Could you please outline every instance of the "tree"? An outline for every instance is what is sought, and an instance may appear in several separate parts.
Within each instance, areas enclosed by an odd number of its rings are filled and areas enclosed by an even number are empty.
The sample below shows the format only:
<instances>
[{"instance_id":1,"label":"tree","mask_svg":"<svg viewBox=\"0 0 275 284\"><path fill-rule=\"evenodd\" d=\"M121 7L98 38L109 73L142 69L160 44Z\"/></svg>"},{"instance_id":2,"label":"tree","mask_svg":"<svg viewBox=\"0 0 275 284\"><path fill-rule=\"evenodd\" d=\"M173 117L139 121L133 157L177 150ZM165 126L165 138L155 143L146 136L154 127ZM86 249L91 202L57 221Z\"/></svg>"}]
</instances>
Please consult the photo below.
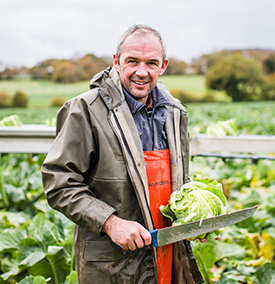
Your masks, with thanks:
<instances>
[{"instance_id":1,"label":"tree","mask_svg":"<svg viewBox=\"0 0 275 284\"><path fill-rule=\"evenodd\" d=\"M55 59L48 59L50 60L46 60L38 64L30 69L30 74L33 80L50 80L53 72L54 72L55 68L54 69L55 64L57 64L59 60Z\"/></svg>"},{"instance_id":2,"label":"tree","mask_svg":"<svg viewBox=\"0 0 275 284\"><path fill-rule=\"evenodd\" d=\"M165 72L166 75L174 75L185 74L186 69L188 68L188 64L183 61L175 59L176 58L169 58L169 63L167 68Z\"/></svg>"},{"instance_id":3,"label":"tree","mask_svg":"<svg viewBox=\"0 0 275 284\"><path fill-rule=\"evenodd\" d=\"M51 80L56 82L63 83L72 83L80 81L87 78L86 72L78 65L74 62L69 60L61 60L56 63L54 67L55 69L53 74L52 75Z\"/></svg>"},{"instance_id":4,"label":"tree","mask_svg":"<svg viewBox=\"0 0 275 284\"><path fill-rule=\"evenodd\" d=\"M85 71L86 77L85 79L90 79L93 77L92 76L101 71L112 65L112 61L111 58L108 58L98 57L92 54L88 54L82 57L83 58L78 59L76 63Z\"/></svg>"},{"instance_id":5,"label":"tree","mask_svg":"<svg viewBox=\"0 0 275 284\"><path fill-rule=\"evenodd\" d=\"M207 88L215 90L223 90L231 97L233 101L247 101L260 99L265 79L260 63L252 59L246 59L242 56L237 54L228 55L223 57L221 61L209 69L209 70L206 74L206 84Z\"/></svg>"},{"instance_id":6,"label":"tree","mask_svg":"<svg viewBox=\"0 0 275 284\"><path fill-rule=\"evenodd\" d=\"M264 61L263 64L265 73L267 74L271 74L275 72L275 54L274 53L270 54Z\"/></svg>"}]
</instances>

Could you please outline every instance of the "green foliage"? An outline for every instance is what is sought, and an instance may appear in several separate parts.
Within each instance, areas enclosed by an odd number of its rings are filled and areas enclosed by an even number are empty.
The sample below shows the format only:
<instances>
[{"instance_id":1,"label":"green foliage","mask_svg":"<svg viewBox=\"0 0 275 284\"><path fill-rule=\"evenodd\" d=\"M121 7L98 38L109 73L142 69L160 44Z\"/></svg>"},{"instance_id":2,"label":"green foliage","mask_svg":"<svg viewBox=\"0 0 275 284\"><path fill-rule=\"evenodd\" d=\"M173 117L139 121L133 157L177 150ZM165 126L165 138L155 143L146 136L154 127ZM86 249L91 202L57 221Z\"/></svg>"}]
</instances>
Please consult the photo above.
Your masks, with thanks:
<instances>
[{"instance_id":1,"label":"green foliage","mask_svg":"<svg viewBox=\"0 0 275 284\"><path fill-rule=\"evenodd\" d=\"M19 282L19 284L47 284L46 279L42 276L28 276L26 277Z\"/></svg>"},{"instance_id":2,"label":"green foliage","mask_svg":"<svg viewBox=\"0 0 275 284\"><path fill-rule=\"evenodd\" d=\"M7 116L13 115L15 113L17 114L22 124L45 124L46 119L51 118L56 116L58 110L59 109L55 107L53 108L44 108L30 109L16 108L2 109L0 113L0 120Z\"/></svg>"},{"instance_id":3,"label":"green foliage","mask_svg":"<svg viewBox=\"0 0 275 284\"><path fill-rule=\"evenodd\" d=\"M275 82L275 72L272 73L267 76L267 81Z\"/></svg>"},{"instance_id":4,"label":"green foliage","mask_svg":"<svg viewBox=\"0 0 275 284\"><path fill-rule=\"evenodd\" d=\"M50 127L56 127L56 117L52 117L51 119L46 119L45 124Z\"/></svg>"},{"instance_id":5,"label":"green foliage","mask_svg":"<svg viewBox=\"0 0 275 284\"><path fill-rule=\"evenodd\" d=\"M51 98L51 107L60 107L66 102L66 98L65 97L60 95L61 96L55 96Z\"/></svg>"},{"instance_id":6,"label":"green foliage","mask_svg":"<svg viewBox=\"0 0 275 284\"><path fill-rule=\"evenodd\" d=\"M14 95L12 99L12 106L15 107L23 108L27 108L29 100L27 95L22 91L17 91Z\"/></svg>"},{"instance_id":7,"label":"green foliage","mask_svg":"<svg viewBox=\"0 0 275 284\"><path fill-rule=\"evenodd\" d=\"M275 99L275 80L267 80L264 85L263 88L263 90L262 99L267 101L270 100L274 101Z\"/></svg>"},{"instance_id":8,"label":"green foliage","mask_svg":"<svg viewBox=\"0 0 275 284\"><path fill-rule=\"evenodd\" d=\"M273 53L271 53L263 62L263 66L266 74L271 74L275 72L275 54Z\"/></svg>"},{"instance_id":9,"label":"green foliage","mask_svg":"<svg viewBox=\"0 0 275 284\"><path fill-rule=\"evenodd\" d=\"M11 102L11 98L10 94L6 91L2 90L4 91L0 91L0 108L5 108L10 106Z\"/></svg>"},{"instance_id":10,"label":"green foliage","mask_svg":"<svg viewBox=\"0 0 275 284\"><path fill-rule=\"evenodd\" d=\"M209 136L235 136L237 133L237 128L236 124L235 119L228 119L230 120L223 121L219 121L208 126L206 130L206 134Z\"/></svg>"},{"instance_id":11,"label":"green foliage","mask_svg":"<svg viewBox=\"0 0 275 284\"><path fill-rule=\"evenodd\" d=\"M207 88L215 90L223 90L231 97L233 101L244 101L259 100L261 97L263 85L265 81L263 72L260 65L255 61L251 59L246 59L239 55L232 54L224 57L219 63L215 65L207 71L206 76L206 84Z\"/></svg>"},{"instance_id":12,"label":"green foliage","mask_svg":"<svg viewBox=\"0 0 275 284\"><path fill-rule=\"evenodd\" d=\"M5 117L1 120L0 121L0 126L21 126L22 124L22 123L19 118L18 115L14 114L15 115L12 115Z\"/></svg>"},{"instance_id":13,"label":"green foliage","mask_svg":"<svg viewBox=\"0 0 275 284\"><path fill-rule=\"evenodd\" d=\"M71 283L77 283L74 272L73 229L73 223L60 213L50 208L46 202L42 186L40 167L46 155L33 156L24 154L9 154L1 157L0 162L0 190L0 279L0 283L14 283L15 280L21 283L48 283L52 284Z\"/></svg>"},{"instance_id":14,"label":"green foliage","mask_svg":"<svg viewBox=\"0 0 275 284\"><path fill-rule=\"evenodd\" d=\"M251 58L259 62L261 65L265 74L269 74L273 72L274 64L275 52L274 50L260 49L234 49L226 50L227 49L215 52L209 54L205 54L197 58L193 59L192 65L191 65L193 69L195 74L204 74L208 69L217 64L222 60L225 56L234 54L244 56L248 58Z\"/></svg>"},{"instance_id":15,"label":"green foliage","mask_svg":"<svg viewBox=\"0 0 275 284\"><path fill-rule=\"evenodd\" d=\"M274 110L275 104L274 100L269 102L251 102L217 103L209 103L187 104L187 110L189 118L189 130L192 136L198 133L205 133L208 126L219 121L228 120L234 118L237 126L237 134L273 135L275 135L275 125Z\"/></svg>"},{"instance_id":16,"label":"green foliage","mask_svg":"<svg viewBox=\"0 0 275 284\"><path fill-rule=\"evenodd\" d=\"M275 275L275 262L270 262L272 263L266 263L263 267L259 268L256 272L257 280L256 278L255 284L264 284L264 283L268 284L272 284L274 283Z\"/></svg>"},{"instance_id":17,"label":"green foliage","mask_svg":"<svg viewBox=\"0 0 275 284\"><path fill-rule=\"evenodd\" d=\"M228 211L236 210L256 205L260 206L253 216L233 226L224 228L221 240L217 241L208 241L207 245L199 242L193 242L193 252L199 264L200 269L208 283L222 284L223 283L269 283L274 275L274 268L273 263L275 252L275 213L273 203L275 199L275 161L270 161L262 160L255 164L248 160L236 159L232 159L225 161L218 158L206 158L195 157L190 166L191 173L196 173L213 178L217 178L223 183L223 187L228 199ZM265 276L261 275L263 271L266 271ZM265 282L263 277L267 277Z\"/></svg>"},{"instance_id":18,"label":"green foliage","mask_svg":"<svg viewBox=\"0 0 275 284\"><path fill-rule=\"evenodd\" d=\"M24 212L29 214L33 214L36 212L35 205L36 201L44 196L42 184L42 179L40 171L41 157L43 156L33 156L26 154L18 156L18 158L14 155L5 155L1 158L0 163L0 187L1 191L0 200L0 210L3 209Z\"/></svg>"},{"instance_id":19,"label":"green foliage","mask_svg":"<svg viewBox=\"0 0 275 284\"><path fill-rule=\"evenodd\" d=\"M208 126L219 121L228 120L234 118L237 126L237 134L275 135L275 123L274 112L275 104L274 100L269 102L258 102L212 103L193 103L187 104L187 110L189 118L189 122L188 124L190 133L192 136L198 133L205 133ZM23 124L45 124L46 119L55 117L58 110L58 108L48 108L28 109L27 111L24 109L19 109L9 108L7 109L1 109L0 116L0 120L7 116L11 115L15 113L18 115Z\"/></svg>"},{"instance_id":20,"label":"green foliage","mask_svg":"<svg viewBox=\"0 0 275 284\"><path fill-rule=\"evenodd\" d=\"M226 203L227 203L225 195L224 195L221 183L215 181L210 181L206 178L194 176L192 181L182 185L179 191L176 191L171 194L169 202L166 206L162 205L160 206L160 210L162 214L166 217L170 218L172 222L172 226L187 223L192 221L196 221L226 213ZM199 236L196 236L200 239L207 237L208 238L216 238L219 234L220 230L213 232ZM197 239L195 237L191 239Z\"/></svg>"},{"instance_id":21,"label":"green foliage","mask_svg":"<svg viewBox=\"0 0 275 284\"><path fill-rule=\"evenodd\" d=\"M35 276L41 275L47 279L51 279L48 283L54 284L63 283L66 277L71 271L71 262L73 262L73 225L60 214L47 208L48 212L36 214L32 220L28 220L22 225L18 227L10 227L5 229L0 235L1 244L0 249L0 254L6 263L12 260L10 264L6 266L2 266L2 273L0 276L4 281L14 277L18 278L25 273Z\"/></svg>"}]
</instances>

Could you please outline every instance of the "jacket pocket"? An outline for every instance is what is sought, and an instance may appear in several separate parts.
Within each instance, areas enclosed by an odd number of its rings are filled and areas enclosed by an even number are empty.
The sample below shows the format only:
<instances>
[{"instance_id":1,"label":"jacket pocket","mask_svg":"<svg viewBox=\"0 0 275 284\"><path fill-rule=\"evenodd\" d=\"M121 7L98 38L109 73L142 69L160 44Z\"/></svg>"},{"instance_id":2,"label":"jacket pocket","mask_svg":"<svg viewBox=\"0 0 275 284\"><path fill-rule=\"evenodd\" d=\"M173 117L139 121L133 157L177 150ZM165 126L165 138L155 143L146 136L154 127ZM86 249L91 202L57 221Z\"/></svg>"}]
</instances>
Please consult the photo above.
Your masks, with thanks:
<instances>
[{"instance_id":1,"label":"jacket pocket","mask_svg":"<svg viewBox=\"0 0 275 284\"><path fill-rule=\"evenodd\" d=\"M128 256L129 252L117 247L116 246L113 242L106 240L99 241L97 240L91 241L86 240L83 253L83 257L85 261L94 261L98 262L103 261L116 261L124 258Z\"/></svg>"}]
</instances>

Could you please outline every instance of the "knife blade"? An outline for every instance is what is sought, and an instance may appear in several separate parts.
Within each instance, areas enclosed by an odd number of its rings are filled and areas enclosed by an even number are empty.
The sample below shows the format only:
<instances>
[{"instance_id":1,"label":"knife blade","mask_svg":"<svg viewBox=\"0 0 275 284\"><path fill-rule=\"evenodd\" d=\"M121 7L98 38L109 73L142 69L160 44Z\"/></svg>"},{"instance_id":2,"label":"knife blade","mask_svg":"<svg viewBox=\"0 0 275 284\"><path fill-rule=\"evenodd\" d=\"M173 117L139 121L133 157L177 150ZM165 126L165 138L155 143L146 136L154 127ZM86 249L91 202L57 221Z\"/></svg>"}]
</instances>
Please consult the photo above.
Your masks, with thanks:
<instances>
[{"instance_id":1,"label":"knife blade","mask_svg":"<svg viewBox=\"0 0 275 284\"><path fill-rule=\"evenodd\" d=\"M202 234L210 232L235 224L248 218L253 215L256 210L258 206L253 206L255 207L251 207L235 211L217 216L204 219L187 223L180 225L168 227L160 229L149 231L152 237L152 242L155 247L161 246L198 236Z\"/></svg>"}]
</instances>

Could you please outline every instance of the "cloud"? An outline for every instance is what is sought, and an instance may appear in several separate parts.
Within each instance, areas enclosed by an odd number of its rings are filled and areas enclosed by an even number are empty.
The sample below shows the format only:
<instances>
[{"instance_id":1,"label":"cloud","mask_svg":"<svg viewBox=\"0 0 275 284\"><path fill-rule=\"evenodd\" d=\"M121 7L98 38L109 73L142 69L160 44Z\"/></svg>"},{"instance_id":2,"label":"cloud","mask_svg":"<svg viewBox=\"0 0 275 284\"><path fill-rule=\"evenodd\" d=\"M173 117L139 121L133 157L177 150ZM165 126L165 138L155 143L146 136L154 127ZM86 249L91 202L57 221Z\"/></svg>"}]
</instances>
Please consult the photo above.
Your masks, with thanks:
<instances>
[{"instance_id":1,"label":"cloud","mask_svg":"<svg viewBox=\"0 0 275 284\"><path fill-rule=\"evenodd\" d=\"M71 0L10 0L0 2L1 21L6 24L0 26L0 62L18 65L22 64L33 65L48 58L70 58L75 54L93 53L99 56L111 56L115 51L117 41L123 31L134 23L144 23L156 27L163 35L167 44L168 56L190 61L201 54L226 48L275 48L275 43L273 39L274 27L275 1L271 0L207 0L141 0L134 3L126 0L108 1L82 0L77 1Z\"/></svg>"}]
</instances>

